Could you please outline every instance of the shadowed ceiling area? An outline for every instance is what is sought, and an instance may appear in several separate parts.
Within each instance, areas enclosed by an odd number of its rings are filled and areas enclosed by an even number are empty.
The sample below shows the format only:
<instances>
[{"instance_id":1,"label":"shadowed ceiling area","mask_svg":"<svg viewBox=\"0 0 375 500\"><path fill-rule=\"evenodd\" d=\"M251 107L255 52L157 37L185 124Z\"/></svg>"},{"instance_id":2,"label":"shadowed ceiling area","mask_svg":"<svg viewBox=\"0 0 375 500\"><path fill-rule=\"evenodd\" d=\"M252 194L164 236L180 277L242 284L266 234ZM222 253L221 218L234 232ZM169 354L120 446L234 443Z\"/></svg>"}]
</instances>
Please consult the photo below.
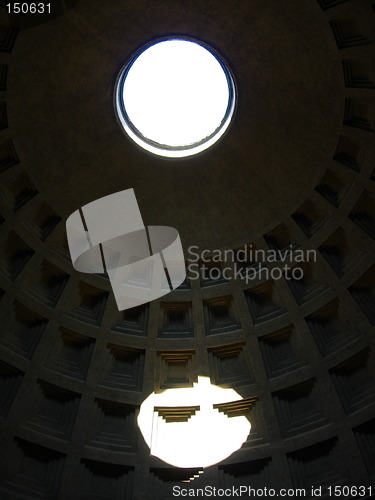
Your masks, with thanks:
<instances>
[{"instance_id":1,"label":"shadowed ceiling area","mask_svg":"<svg viewBox=\"0 0 375 500\"><path fill-rule=\"evenodd\" d=\"M102 2L90 1L80 3L56 21L22 33L13 49L14 61L9 77L8 107L15 133L13 137L19 155L27 155L30 178L45 194L46 198L63 216L67 216L79 206L97 198L128 187L135 188L145 222L156 223L155 206L163 223L178 228L186 244L225 246L241 243L255 232L270 229L281 214L286 215L306 199L306 192L311 192L325 171L336 145L342 114L341 61L328 23L322 23L322 14L313 2L302 2L296 10L294 1L283 2L259 0L246 7L243 1L229 7L226 2L215 2L214 17L209 3L198 6L193 3L169 10L167 4L147 8L140 2L125 6L123 1L112 1L110 8ZM138 150L123 134L115 118L113 100L115 80L122 66L139 47L153 39L167 34L186 34L211 44L229 62L238 86L238 104L232 127L217 147L196 158L165 161ZM192 227L189 221L193 215L195 222ZM308 23L301 24L301 19L308 19Z\"/></svg>"},{"instance_id":2,"label":"shadowed ceiling area","mask_svg":"<svg viewBox=\"0 0 375 500\"><path fill-rule=\"evenodd\" d=\"M312 486L361 485L367 488L374 483L375 467L374 328L375 320L375 162L375 84L374 49L375 4L368 0L318 0L188 1L55 0L50 15L8 15L6 2L0 2L0 347L1 499L113 500L172 499L172 486L232 488L250 484L257 488L306 488L308 498ZM197 156L179 159L157 157L136 146L122 131L113 106L117 74L137 49L153 40L168 35L188 36L209 44L226 60L234 76L238 100L231 125L217 144ZM78 208L101 197L132 187L135 192L145 225L170 225L179 231L189 267L189 245L204 249L233 250L234 261L207 263L219 271L207 277L198 261L199 278L189 277L179 289L148 304L119 313L106 275L81 274L73 269L66 240L65 219ZM142 401L153 392L194 385L199 376L209 376L213 384L234 390L253 405L242 404L240 411L251 421L251 433L241 449L219 464L205 469L177 469L150 455L136 422ZM302 263L303 280L291 279L285 272L277 280L265 273L246 279L259 264L249 252L243 261L238 252L249 248L267 251L316 251L316 260ZM269 271L280 263L262 263Z\"/></svg>"}]
</instances>

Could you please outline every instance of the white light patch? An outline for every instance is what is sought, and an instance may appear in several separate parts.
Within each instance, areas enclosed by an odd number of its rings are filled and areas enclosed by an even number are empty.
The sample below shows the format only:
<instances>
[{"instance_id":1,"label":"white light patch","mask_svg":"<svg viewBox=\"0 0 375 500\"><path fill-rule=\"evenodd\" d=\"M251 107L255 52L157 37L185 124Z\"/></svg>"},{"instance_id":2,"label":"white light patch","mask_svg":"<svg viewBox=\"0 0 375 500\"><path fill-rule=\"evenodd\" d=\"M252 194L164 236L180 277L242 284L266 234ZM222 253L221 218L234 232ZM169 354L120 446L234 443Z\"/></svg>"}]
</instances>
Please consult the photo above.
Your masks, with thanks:
<instances>
[{"instance_id":1,"label":"white light patch","mask_svg":"<svg viewBox=\"0 0 375 500\"><path fill-rule=\"evenodd\" d=\"M157 43L149 47L136 58L129 70L123 83L122 96L124 107L130 121L145 138L168 147L177 147L193 145L212 135L222 124L227 112L229 100L228 79L220 63L212 53L202 46L192 41L171 39Z\"/></svg>"},{"instance_id":2,"label":"white light patch","mask_svg":"<svg viewBox=\"0 0 375 500\"><path fill-rule=\"evenodd\" d=\"M141 405L138 420L138 424L144 438L150 449L151 454L172 465L183 468L198 467L207 467L223 460L241 447L248 437L251 428L250 421L244 416L229 417L223 413L213 408L214 404L226 403L243 399L234 389L225 389L211 384L209 377L198 377L198 383L194 384L192 388L169 389L159 394L152 393ZM199 405L200 409L185 422L168 422L159 415L153 408L158 407L188 407Z\"/></svg>"}]
</instances>

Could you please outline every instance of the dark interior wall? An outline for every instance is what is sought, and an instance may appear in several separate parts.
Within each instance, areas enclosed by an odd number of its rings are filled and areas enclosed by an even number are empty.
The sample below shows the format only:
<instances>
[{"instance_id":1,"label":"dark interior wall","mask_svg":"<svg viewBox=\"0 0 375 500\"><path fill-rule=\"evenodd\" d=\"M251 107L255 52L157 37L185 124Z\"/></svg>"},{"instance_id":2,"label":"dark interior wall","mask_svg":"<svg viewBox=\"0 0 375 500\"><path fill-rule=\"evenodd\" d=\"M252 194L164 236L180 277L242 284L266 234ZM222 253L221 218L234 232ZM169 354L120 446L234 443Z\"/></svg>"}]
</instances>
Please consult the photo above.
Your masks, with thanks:
<instances>
[{"instance_id":1,"label":"dark interior wall","mask_svg":"<svg viewBox=\"0 0 375 500\"><path fill-rule=\"evenodd\" d=\"M0 296L1 312L0 363L1 473L0 498L84 499L172 498L172 486L193 473L173 468L150 456L135 423L139 406L151 391L195 382L198 375L209 375L215 384L234 388L244 397L259 397L249 414L253 430L243 448L219 465L210 468L189 487L251 485L255 487L292 488L341 484L371 485L375 475L374 374L375 273L374 260L374 117L374 5L368 0L271 0L198 2L137 2L82 0L77 3L59 2L52 19L8 18L2 1L0 40ZM211 249L238 249L249 243L256 249L316 249L317 261L304 264L304 279L297 282L284 279L228 280L190 280L172 294L138 309L118 312L107 278L81 274L72 269L65 233L65 218L79 207L102 196L133 186L146 224L164 224L178 228L184 244ZM134 146L120 131L113 108L113 90L117 73L134 50L153 38L177 32L211 43L228 62L236 79L238 102L233 124L219 143L203 154L186 160L167 160L153 157Z\"/></svg>"}]
</instances>

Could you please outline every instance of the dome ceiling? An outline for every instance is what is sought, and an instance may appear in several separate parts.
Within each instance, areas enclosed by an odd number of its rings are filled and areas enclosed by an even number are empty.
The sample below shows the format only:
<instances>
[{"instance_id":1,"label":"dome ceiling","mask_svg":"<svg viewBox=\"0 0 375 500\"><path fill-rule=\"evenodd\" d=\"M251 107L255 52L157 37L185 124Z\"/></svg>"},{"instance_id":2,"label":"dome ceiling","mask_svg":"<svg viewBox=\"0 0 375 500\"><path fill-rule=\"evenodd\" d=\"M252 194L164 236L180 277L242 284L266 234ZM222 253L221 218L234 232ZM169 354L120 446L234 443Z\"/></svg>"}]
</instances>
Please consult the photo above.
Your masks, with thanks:
<instances>
[{"instance_id":1,"label":"dome ceiling","mask_svg":"<svg viewBox=\"0 0 375 500\"><path fill-rule=\"evenodd\" d=\"M227 2L206 3L199 6L194 2L184 4L184 9L170 7L169 2L160 2L154 7L137 1L132 4L114 1L109 9L105 2L89 0L81 2L66 15L40 27L23 31L12 52L12 66L8 76L8 112L13 141L31 179L52 207L65 218L80 206L99 197L130 187L134 187L146 225L160 223L178 228L184 243L209 247L230 247L251 239L258 233L271 229L282 217L291 213L304 201L319 181L332 157L338 138L343 102L342 68L328 23L322 23L322 12L313 2L271 1L238 2L228 8ZM220 142L210 150L194 158L178 160L160 159L139 150L122 132L115 118L113 95L116 77L124 62L145 42L167 34L186 34L209 43L221 53L233 70L238 89L238 105L232 125Z\"/></svg>"},{"instance_id":2,"label":"dome ceiling","mask_svg":"<svg viewBox=\"0 0 375 500\"><path fill-rule=\"evenodd\" d=\"M171 485L237 487L244 485L292 489L319 486L365 485L360 496L370 495L375 475L374 389L375 257L375 69L373 64L375 13L373 0L218 0L212 1L54 0L52 16L6 16L6 2L0 2L0 391L1 446L0 498L53 500L101 498L108 500L173 498ZM116 121L113 100L116 76L135 50L151 40L169 34L181 34L207 42L221 54L233 71L238 91L238 105L227 133L211 149L195 157L176 160L157 158L136 147ZM81 273L73 269L66 241L65 219L82 206L98 198L133 187L146 225L171 225L179 231L183 244L212 249L234 249L250 243L264 252L315 251L315 260L300 263L304 278L292 280L287 272L275 278L270 274L281 262L263 262L268 273L250 276L260 263L252 258L215 263L215 276L205 276L200 262L198 275L167 295L136 308L119 311L107 276ZM242 448L219 464L202 469L176 469L152 455L136 423L143 401L153 392L192 386L201 375L222 388L234 388L244 400L215 405L226 415L245 415L252 430ZM157 418L175 419L174 409L159 406ZM177 408L178 416L193 418L194 406ZM229 279L221 271L229 265Z\"/></svg>"}]
</instances>

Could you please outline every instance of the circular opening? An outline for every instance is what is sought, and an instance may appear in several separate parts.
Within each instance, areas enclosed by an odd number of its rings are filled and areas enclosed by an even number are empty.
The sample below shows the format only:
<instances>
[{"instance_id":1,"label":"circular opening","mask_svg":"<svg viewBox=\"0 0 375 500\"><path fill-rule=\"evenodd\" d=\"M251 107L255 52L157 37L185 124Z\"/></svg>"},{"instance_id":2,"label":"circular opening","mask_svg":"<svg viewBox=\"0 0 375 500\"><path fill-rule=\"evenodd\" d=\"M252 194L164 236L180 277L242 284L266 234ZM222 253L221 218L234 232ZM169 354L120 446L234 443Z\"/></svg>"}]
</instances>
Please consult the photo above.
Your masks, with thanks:
<instances>
[{"instance_id":1,"label":"circular opening","mask_svg":"<svg viewBox=\"0 0 375 500\"><path fill-rule=\"evenodd\" d=\"M138 425L146 442L150 449L151 454L172 465L180 468L201 467L206 468L223 460L240 448L249 435L251 427L249 420L244 416L229 416L215 406L225 403L238 402L243 399L234 389L225 389L212 384L209 378L200 376L192 388L183 388L169 389L161 393L153 393L145 399L140 408L138 419Z\"/></svg>"},{"instance_id":2,"label":"circular opening","mask_svg":"<svg viewBox=\"0 0 375 500\"><path fill-rule=\"evenodd\" d=\"M178 158L196 154L210 147L223 135L232 118L235 102L235 91L233 79L227 65L214 50L195 41L179 38L169 38L149 44L134 55L121 71L116 84L116 111L121 124L128 135L140 146L148 151L161 156Z\"/></svg>"}]
</instances>

